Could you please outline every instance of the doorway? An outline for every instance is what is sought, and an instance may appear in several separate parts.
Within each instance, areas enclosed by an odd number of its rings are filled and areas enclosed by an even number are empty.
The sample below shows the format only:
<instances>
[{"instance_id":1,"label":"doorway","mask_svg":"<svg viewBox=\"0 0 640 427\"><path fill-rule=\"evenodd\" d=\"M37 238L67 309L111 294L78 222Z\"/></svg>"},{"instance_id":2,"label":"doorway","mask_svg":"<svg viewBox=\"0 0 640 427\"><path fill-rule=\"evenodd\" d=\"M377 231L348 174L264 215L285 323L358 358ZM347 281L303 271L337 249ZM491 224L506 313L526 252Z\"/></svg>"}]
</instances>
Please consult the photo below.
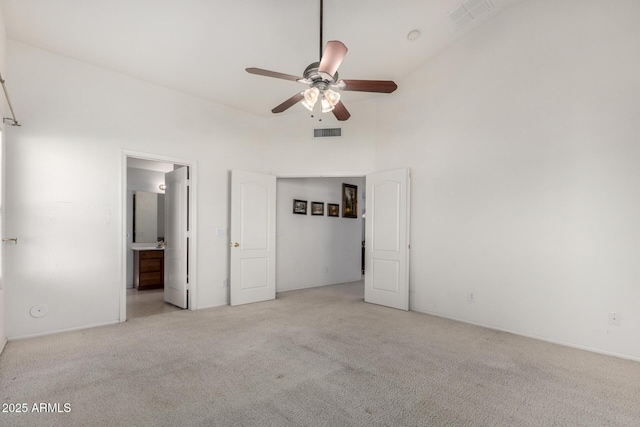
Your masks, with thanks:
<instances>
[{"instance_id":1,"label":"doorway","mask_svg":"<svg viewBox=\"0 0 640 427\"><path fill-rule=\"evenodd\" d=\"M142 153L123 152L123 267L122 289L120 297L120 321L185 309L195 309L195 198L195 171L194 162ZM176 303L176 292L185 294ZM165 211L165 196L168 211ZM165 221L169 228L165 230Z\"/></svg>"},{"instance_id":2,"label":"doorway","mask_svg":"<svg viewBox=\"0 0 640 427\"><path fill-rule=\"evenodd\" d=\"M403 310L409 310L410 188L410 169L404 168L366 174L365 181L367 222L366 227L365 266L366 272L364 301ZM276 261L276 237L283 234L276 230L276 176L260 173L245 172L233 170L231 177L231 250L230 262L231 305L236 305L276 299L275 267ZM352 192L349 196L343 183L343 207L357 219L360 209L353 209L353 202L358 199ZM310 201L293 198L292 213L307 216ZM318 202L318 210L322 213L322 203ZM262 267L247 270L248 265ZM311 212L315 211L314 204L311 200ZM304 234L295 236L303 239L307 238ZM302 277L310 273L303 272Z\"/></svg>"},{"instance_id":3,"label":"doorway","mask_svg":"<svg viewBox=\"0 0 640 427\"><path fill-rule=\"evenodd\" d=\"M276 292L360 281L362 277L363 212L365 201L365 180L363 176L357 177L313 177L293 178L285 177L277 179L276 226L276 267L277 281ZM355 190L357 197L356 215L344 216L343 195L343 184L348 185L351 191ZM306 203L306 214L294 213L292 205L295 199Z\"/></svg>"}]
</instances>

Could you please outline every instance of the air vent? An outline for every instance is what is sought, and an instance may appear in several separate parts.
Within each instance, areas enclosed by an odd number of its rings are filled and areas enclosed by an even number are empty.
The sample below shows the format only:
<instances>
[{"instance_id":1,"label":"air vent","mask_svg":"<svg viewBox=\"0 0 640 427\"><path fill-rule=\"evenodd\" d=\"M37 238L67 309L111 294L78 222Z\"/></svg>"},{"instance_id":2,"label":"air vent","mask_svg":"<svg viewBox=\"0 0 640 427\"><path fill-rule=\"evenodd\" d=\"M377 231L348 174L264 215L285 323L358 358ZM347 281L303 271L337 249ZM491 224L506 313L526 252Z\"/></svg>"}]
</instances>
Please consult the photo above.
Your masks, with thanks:
<instances>
[{"instance_id":1,"label":"air vent","mask_svg":"<svg viewBox=\"0 0 640 427\"><path fill-rule=\"evenodd\" d=\"M489 0L466 0L458 7L452 11L447 13L448 18L454 25L460 29L464 29L468 25L480 16L493 8Z\"/></svg>"},{"instance_id":2,"label":"air vent","mask_svg":"<svg viewBox=\"0 0 640 427\"><path fill-rule=\"evenodd\" d=\"M314 129L314 138L333 137L341 137L341 128L325 128L321 129Z\"/></svg>"}]
</instances>

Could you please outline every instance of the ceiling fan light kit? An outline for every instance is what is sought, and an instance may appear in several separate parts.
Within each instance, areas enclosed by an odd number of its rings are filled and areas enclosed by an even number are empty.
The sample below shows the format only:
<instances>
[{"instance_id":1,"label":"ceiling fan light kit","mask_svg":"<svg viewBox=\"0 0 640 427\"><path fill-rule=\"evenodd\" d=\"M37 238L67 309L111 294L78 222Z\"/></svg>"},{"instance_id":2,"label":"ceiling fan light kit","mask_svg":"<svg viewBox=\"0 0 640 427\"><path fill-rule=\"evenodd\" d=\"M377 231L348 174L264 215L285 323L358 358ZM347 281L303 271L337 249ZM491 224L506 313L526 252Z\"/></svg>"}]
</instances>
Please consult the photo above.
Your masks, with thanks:
<instances>
[{"instance_id":1,"label":"ceiling fan light kit","mask_svg":"<svg viewBox=\"0 0 640 427\"><path fill-rule=\"evenodd\" d=\"M375 80L340 80L337 71L348 50L346 46L340 41L329 41L321 54L320 61L309 64L301 77L253 67L245 69L248 73L298 82L310 86L305 91L299 92L273 109L272 113L281 113L299 102L311 112L319 99L322 113L332 112L339 121L347 120L351 115L340 100L340 91L353 91L383 93L391 93L397 89L397 85L393 81ZM320 0L320 45L322 48L323 8L323 0Z\"/></svg>"}]
</instances>

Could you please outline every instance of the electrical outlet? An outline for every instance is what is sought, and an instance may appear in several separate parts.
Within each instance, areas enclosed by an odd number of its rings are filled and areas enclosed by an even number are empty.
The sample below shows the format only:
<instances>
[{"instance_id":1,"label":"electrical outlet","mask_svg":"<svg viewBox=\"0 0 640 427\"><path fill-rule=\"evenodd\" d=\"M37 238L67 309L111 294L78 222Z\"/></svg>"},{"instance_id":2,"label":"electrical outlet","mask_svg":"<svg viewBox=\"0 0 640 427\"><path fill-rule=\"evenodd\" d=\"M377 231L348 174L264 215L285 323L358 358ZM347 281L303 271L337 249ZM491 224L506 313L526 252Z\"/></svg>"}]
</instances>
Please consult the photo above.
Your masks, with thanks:
<instances>
[{"instance_id":1,"label":"electrical outlet","mask_svg":"<svg viewBox=\"0 0 640 427\"><path fill-rule=\"evenodd\" d=\"M229 287L228 280L227 278L224 278L222 282L223 288L227 288Z\"/></svg>"},{"instance_id":2,"label":"electrical outlet","mask_svg":"<svg viewBox=\"0 0 640 427\"><path fill-rule=\"evenodd\" d=\"M474 292L469 292L468 295L468 301L471 302L475 302L476 300L476 296Z\"/></svg>"},{"instance_id":3,"label":"electrical outlet","mask_svg":"<svg viewBox=\"0 0 640 427\"><path fill-rule=\"evenodd\" d=\"M619 313L615 312L610 312L609 315L609 325L616 326L620 326L620 317Z\"/></svg>"}]
</instances>

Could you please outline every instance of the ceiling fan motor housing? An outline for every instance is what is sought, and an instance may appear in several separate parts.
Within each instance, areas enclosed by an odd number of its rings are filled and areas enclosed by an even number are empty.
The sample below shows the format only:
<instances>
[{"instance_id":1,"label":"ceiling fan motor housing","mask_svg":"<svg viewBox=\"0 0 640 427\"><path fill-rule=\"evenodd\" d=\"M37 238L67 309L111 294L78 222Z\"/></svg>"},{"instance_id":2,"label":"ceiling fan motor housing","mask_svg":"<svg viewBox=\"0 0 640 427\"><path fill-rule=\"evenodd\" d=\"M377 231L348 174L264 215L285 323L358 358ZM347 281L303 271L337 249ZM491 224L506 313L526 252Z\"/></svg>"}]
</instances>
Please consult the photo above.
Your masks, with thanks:
<instances>
[{"instance_id":1,"label":"ceiling fan motor housing","mask_svg":"<svg viewBox=\"0 0 640 427\"><path fill-rule=\"evenodd\" d=\"M327 73L319 72L319 62L314 62L308 66L305 70L303 74L306 83L310 85L310 87L317 87L321 92L329 88L329 86L335 85L338 80L339 76L337 71L333 77Z\"/></svg>"}]
</instances>

